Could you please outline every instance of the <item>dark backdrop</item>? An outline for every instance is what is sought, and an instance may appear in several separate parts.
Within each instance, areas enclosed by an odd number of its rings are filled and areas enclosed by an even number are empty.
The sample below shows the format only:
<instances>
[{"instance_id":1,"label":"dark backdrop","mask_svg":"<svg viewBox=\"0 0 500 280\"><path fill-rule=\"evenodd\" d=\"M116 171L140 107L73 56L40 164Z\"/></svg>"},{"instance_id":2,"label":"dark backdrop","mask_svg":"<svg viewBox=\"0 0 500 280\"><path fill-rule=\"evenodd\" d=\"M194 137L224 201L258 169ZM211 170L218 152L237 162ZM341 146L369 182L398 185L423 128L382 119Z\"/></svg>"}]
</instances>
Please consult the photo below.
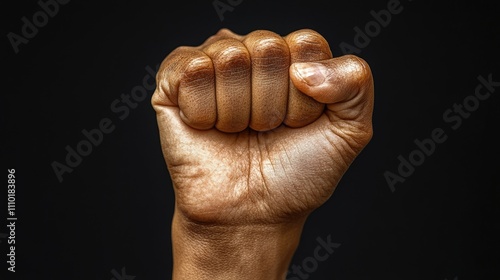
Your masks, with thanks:
<instances>
[{"instance_id":1,"label":"dark backdrop","mask_svg":"<svg viewBox=\"0 0 500 280\"><path fill-rule=\"evenodd\" d=\"M44 22L43 15L38 18L38 31L19 45L17 54L9 40L9 32L22 36L23 16L31 21L41 8L35 0L3 3L2 8L2 63L5 88L1 92L2 130L1 134L2 166L0 249L2 273L7 272L7 175L8 167L16 170L16 272L3 279L132 279L141 280L170 279L171 269L170 225L174 201L168 173L161 153L155 116L149 102L152 91L126 113L120 95L129 95L157 65L177 46L199 44L224 26L242 35L257 29L268 29L283 35L302 28L311 28L321 33L329 42L335 56L344 55L347 44L358 48L357 53L371 65L375 81L374 138L346 173L330 200L310 216L292 264L302 267L302 276L295 274L298 279L499 279L499 167L498 160L499 86L481 87L480 98L474 96L480 77L500 82L498 1L445 1L401 0L400 7L386 26L372 24L375 12L385 9L395 1L346 1L338 2L289 0L283 2L220 0L231 8L220 18L211 1L69 1ZM54 162L66 164L67 145L74 150L85 137L81 130L91 131L107 118L114 129L78 163L59 180L53 169ZM320 243L317 238L339 244L325 261L314 260L314 250ZM431 138L436 128L445 132L446 140L433 146L424 139ZM397 169L401 161L409 160L411 154L416 167ZM415 140L427 142L427 154L423 159ZM370 36L363 41L355 27L363 31L368 24ZM464 113L454 112L465 100ZM386 181L390 173L393 186Z\"/></svg>"}]
</instances>

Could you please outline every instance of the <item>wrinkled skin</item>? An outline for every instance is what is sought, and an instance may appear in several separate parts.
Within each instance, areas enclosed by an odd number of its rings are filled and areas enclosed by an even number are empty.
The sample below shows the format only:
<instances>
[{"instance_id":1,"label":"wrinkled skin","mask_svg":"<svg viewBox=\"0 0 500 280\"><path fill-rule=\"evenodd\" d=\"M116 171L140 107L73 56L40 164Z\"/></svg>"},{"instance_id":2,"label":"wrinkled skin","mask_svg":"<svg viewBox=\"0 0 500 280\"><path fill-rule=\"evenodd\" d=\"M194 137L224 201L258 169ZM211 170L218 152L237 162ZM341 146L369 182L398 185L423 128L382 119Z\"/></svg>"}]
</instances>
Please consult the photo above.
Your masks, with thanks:
<instances>
[{"instance_id":1,"label":"wrinkled skin","mask_svg":"<svg viewBox=\"0 0 500 280\"><path fill-rule=\"evenodd\" d=\"M364 60L351 55L334 58L325 39L315 31L303 29L282 37L270 31L258 30L241 37L224 28L197 47L178 47L165 58L157 75L157 88L151 101L156 112L163 152L174 187L176 204L173 235L179 234L175 228L176 218L191 224L222 227L287 224L305 220L308 214L328 200L342 176L356 157L371 139L374 86L370 68ZM180 242L174 241L174 246L181 247Z\"/></svg>"}]
</instances>

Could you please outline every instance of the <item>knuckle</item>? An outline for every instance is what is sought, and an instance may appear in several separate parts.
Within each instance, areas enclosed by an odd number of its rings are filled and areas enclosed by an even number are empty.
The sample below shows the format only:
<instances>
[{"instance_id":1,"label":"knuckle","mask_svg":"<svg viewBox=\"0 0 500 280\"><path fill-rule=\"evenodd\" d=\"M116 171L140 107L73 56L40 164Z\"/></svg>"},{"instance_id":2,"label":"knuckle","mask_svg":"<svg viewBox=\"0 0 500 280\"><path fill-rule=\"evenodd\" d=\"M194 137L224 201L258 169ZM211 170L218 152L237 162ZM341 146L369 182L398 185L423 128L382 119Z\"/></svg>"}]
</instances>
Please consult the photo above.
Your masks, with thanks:
<instances>
[{"instance_id":1,"label":"knuckle","mask_svg":"<svg viewBox=\"0 0 500 280\"><path fill-rule=\"evenodd\" d=\"M222 28L215 34L222 37L230 37L234 35L234 34L230 29L226 28Z\"/></svg>"},{"instance_id":2,"label":"knuckle","mask_svg":"<svg viewBox=\"0 0 500 280\"><path fill-rule=\"evenodd\" d=\"M260 31L255 31L249 34L246 40L251 42L247 46L252 55L252 58L281 58L288 57L289 53L288 46L282 37L273 32L262 30L258 30Z\"/></svg>"},{"instance_id":3,"label":"knuckle","mask_svg":"<svg viewBox=\"0 0 500 280\"><path fill-rule=\"evenodd\" d=\"M172 77L181 77L181 82L194 82L198 80L213 76L213 66L210 58L202 52L192 47L184 46L180 46L173 50L164 60L160 66L160 69L157 74L157 81L160 83L164 83Z\"/></svg>"},{"instance_id":4,"label":"knuckle","mask_svg":"<svg viewBox=\"0 0 500 280\"><path fill-rule=\"evenodd\" d=\"M333 57L328 43L324 37L317 32L309 29L303 29L294 32L287 36L287 40L291 53L296 57L300 59L304 58L323 59Z\"/></svg>"},{"instance_id":5,"label":"knuckle","mask_svg":"<svg viewBox=\"0 0 500 280\"><path fill-rule=\"evenodd\" d=\"M184 65L186 61L186 57L191 57L193 52L193 48L185 46L180 46L171 51L162 62L156 76L157 89L158 89L155 100L161 103L170 104L177 104L177 97L179 85L180 81L176 78L183 75L184 69L183 65Z\"/></svg>"},{"instance_id":6,"label":"knuckle","mask_svg":"<svg viewBox=\"0 0 500 280\"><path fill-rule=\"evenodd\" d=\"M250 56L247 50L243 44L239 42L232 40L227 40L224 42L220 42L222 43L212 56L212 59L215 69L222 72L229 72L234 74L234 71L242 70L250 68L251 63Z\"/></svg>"},{"instance_id":7,"label":"knuckle","mask_svg":"<svg viewBox=\"0 0 500 280\"><path fill-rule=\"evenodd\" d=\"M196 56L190 58L185 67L183 74L182 82L194 83L203 82L209 79L213 79L213 66L212 62L209 57L200 55Z\"/></svg>"}]
</instances>

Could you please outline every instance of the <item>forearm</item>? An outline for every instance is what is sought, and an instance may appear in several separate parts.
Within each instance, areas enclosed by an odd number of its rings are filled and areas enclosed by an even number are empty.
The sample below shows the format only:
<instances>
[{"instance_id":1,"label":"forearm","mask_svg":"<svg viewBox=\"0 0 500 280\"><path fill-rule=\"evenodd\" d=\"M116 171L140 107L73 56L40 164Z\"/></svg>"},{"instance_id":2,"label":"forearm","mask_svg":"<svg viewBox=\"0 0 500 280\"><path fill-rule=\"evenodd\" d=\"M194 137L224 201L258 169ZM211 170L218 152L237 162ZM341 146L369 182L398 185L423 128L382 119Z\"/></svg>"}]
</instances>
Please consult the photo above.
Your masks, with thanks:
<instances>
[{"instance_id":1,"label":"forearm","mask_svg":"<svg viewBox=\"0 0 500 280\"><path fill-rule=\"evenodd\" d=\"M230 225L226 226L204 225L189 221L177 210L173 217L172 230L173 253L174 261L173 280L182 280L187 279L192 280L207 279L214 280L221 279L284 280L286 275L289 264L298 245L305 218L293 223L270 225Z\"/></svg>"}]
</instances>

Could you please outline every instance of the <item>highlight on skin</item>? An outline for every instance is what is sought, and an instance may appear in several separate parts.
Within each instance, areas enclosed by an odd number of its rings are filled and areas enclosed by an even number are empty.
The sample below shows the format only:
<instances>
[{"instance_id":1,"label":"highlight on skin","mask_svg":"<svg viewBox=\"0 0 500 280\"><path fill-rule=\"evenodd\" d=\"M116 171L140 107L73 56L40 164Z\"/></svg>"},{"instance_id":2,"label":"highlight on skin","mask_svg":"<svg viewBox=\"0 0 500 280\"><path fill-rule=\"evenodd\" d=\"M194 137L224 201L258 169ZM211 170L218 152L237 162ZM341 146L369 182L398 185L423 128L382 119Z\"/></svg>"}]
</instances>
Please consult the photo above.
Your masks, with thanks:
<instances>
[{"instance_id":1,"label":"highlight on skin","mask_svg":"<svg viewBox=\"0 0 500 280\"><path fill-rule=\"evenodd\" d=\"M164 60L157 75L157 87L151 101L156 114L162 150L174 189L175 199L175 210L172 222L172 238L174 262L173 279L285 279L288 266L299 242L303 226L310 213L322 205L330 198L343 175L372 137L372 116L374 97L373 77L369 66L363 59L352 55L333 57L327 42L319 33L309 29L298 30L285 36L266 30L257 30L241 36L224 28L199 46L181 46L170 53Z\"/></svg>"}]
</instances>

